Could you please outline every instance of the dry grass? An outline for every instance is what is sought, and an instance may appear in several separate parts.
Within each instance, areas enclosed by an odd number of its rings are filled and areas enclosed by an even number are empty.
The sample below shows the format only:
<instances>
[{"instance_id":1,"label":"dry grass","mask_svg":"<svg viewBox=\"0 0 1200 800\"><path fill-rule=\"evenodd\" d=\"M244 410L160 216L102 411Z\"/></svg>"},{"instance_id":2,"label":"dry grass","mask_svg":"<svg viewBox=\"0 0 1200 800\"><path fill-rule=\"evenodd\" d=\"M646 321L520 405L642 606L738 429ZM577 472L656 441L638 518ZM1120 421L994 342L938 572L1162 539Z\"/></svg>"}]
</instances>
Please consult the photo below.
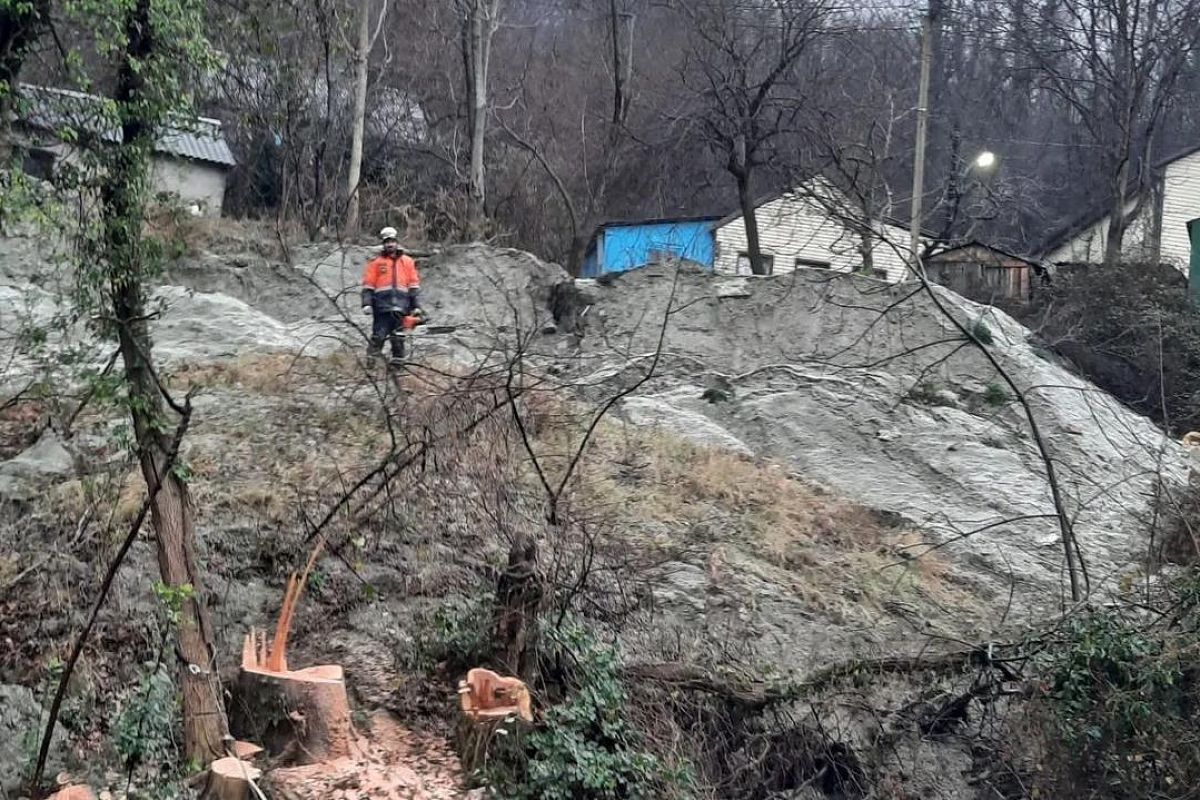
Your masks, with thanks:
<instances>
[{"instance_id":1,"label":"dry grass","mask_svg":"<svg viewBox=\"0 0 1200 800\"><path fill-rule=\"evenodd\" d=\"M947 604L966 601L950 580L950 567L937 552L913 559L904 555L922 540L916 532L893 527L871 510L795 478L778 464L760 462L731 453L695 446L675 436L655 431L628 431L606 425L589 454L578 486L586 503L615 509L633 531L644 521L659 523L658 529L684 534L687 544L712 547L710 563L737 560L732 550L793 574L806 601L825 610L844 609L849 604L877 610L892 602Z\"/></svg>"},{"instance_id":2,"label":"dry grass","mask_svg":"<svg viewBox=\"0 0 1200 800\"><path fill-rule=\"evenodd\" d=\"M85 515L94 505L93 517L103 525L111 527L124 527L133 521L141 507L145 494L145 487L139 470L135 467L122 474L113 474L83 479L76 478L52 486L47 490L45 508L55 514L66 524L71 524Z\"/></svg>"},{"instance_id":3,"label":"dry grass","mask_svg":"<svg viewBox=\"0 0 1200 800\"><path fill-rule=\"evenodd\" d=\"M214 362L197 365L183 365L172 373L169 380L170 387L179 391L185 391L192 388L234 388L266 396L278 396L293 393L299 385L326 385L360 378L359 367L350 353L340 352L321 358L304 357L285 353L253 355L222 362Z\"/></svg>"},{"instance_id":4,"label":"dry grass","mask_svg":"<svg viewBox=\"0 0 1200 800\"><path fill-rule=\"evenodd\" d=\"M301 241L304 233L296 223L286 224L281 228L275 221L225 218L193 217L183 209L166 205L153 210L146 223L147 233L169 243L179 245L187 255L196 255L203 252L216 253L234 253L255 252L267 258L283 259L285 254L279 241L290 242Z\"/></svg>"}]
</instances>

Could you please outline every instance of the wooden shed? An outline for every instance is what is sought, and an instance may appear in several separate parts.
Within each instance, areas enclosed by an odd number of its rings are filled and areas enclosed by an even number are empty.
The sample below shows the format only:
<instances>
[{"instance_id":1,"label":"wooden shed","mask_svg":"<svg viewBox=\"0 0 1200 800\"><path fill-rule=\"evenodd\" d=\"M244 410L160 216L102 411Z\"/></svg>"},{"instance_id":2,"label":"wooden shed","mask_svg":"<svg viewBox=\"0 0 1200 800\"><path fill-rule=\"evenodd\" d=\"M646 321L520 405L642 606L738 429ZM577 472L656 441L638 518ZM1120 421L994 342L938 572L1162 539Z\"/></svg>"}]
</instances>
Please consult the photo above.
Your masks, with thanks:
<instances>
[{"instance_id":1,"label":"wooden shed","mask_svg":"<svg viewBox=\"0 0 1200 800\"><path fill-rule=\"evenodd\" d=\"M973 241L937 253L924 259L926 273L929 279L970 299L982 302L990 302L995 299L1028 300L1038 285L1045 282L1046 273L1043 267L1035 261L1015 255L977 241Z\"/></svg>"}]
</instances>

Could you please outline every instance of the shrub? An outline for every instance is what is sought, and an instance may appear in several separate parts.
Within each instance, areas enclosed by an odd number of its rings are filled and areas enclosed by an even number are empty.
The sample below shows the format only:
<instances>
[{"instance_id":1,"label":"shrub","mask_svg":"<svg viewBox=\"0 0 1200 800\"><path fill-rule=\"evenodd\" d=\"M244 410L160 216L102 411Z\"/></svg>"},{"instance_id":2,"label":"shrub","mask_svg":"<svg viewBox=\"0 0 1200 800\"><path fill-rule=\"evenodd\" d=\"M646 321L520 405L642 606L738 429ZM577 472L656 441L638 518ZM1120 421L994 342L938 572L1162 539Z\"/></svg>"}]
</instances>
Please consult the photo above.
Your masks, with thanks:
<instances>
[{"instance_id":1,"label":"shrub","mask_svg":"<svg viewBox=\"0 0 1200 800\"><path fill-rule=\"evenodd\" d=\"M987 385L983 394L982 398L987 405L995 407L999 407L1007 404L1012 399L1004 387L1000 383L992 382Z\"/></svg>"},{"instance_id":2,"label":"shrub","mask_svg":"<svg viewBox=\"0 0 1200 800\"><path fill-rule=\"evenodd\" d=\"M990 328L981 317L975 320L970 329L971 336L979 343L985 345L990 345L994 343L994 336Z\"/></svg>"},{"instance_id":3,"label":"shrub","mask_svg":"<svg viewBox=\"0 0 1200 800\"><path fill-rule=\"evenodd\" d=\"M1200 696L1200 663L1197 659L1196 598L1200 585L1193 576L1176 589L1169 603L1182 613L1176 626L1154 626L1145 618L1109 610L1093 612L1068 621L1063 639L1053 646L1045 663L1046 697L1053 729L1047 731L1050 774L1073 796L1103 798L1189 798L1200 779L1200 739L1191 718Z\"/></svg>"},{"instance_id":4,"label":"shrub","mask_svg":"<svg viewBox=\"0 0 1200 800\"><path fill-rule=\"evenodd\" d=\"M180 709L172 675L162 664L149 664L147 672L137 686L126 698L117 717L113 732L113 745L124 763L144 768L151 774L173 773L178 763L179 748L174 736L179 724Z\"/></svg>"},{"instance_id":5,"label":"shrub","mask_svg":"<svg viewBox=\"0 0 1200 800\"><path fill-rule=\"evenodd\" d=\"M478 666L486 661L491 647L491 625L494 613L491 593L483 592L478 597L451 597L430 615L419 620L415 630L412 651L412 666L423 669L431 669L441 664L456 672Z\"/></svg>"},{"instance_id":6,"label":"shrub","mask_svg":"<svg viewBox=\"0 0 1200 800\"><path fill-rule=\"evenodd\" d=\"M954 395L945 392L931 381L922 381L911 388L907 395L908 399L916 403L933 406L953 406L953 402L949 399Z\"/></svg>"},{"instance_id":7,"label":"shrub","mask_svg":"<svg viewBox=\"0 0 1200 800\"><path fill-rule=\"evenodd\" d=\"M484 777L498 797L517 800L648 800L686 791L691 781L687 771L670 771L644 745L639 734L627 721L628 696L620 678L616 652L599 644L585 628L570 622L560 629L543 635L558 652L547 653L549 662L570 664L566 699L548 709L540 725L513 746L494 754Z\"/></svg>"},{"instance_id":8,"label":"shrub","mask_svg":"<svg viewBox=\"0 0 1200 800\"><path fill-rule=\"evenodd\" d=\"M1120 264L1112 267L1084 266L1059 278L1050 291L1040 293L1036 304L1012 310L1053 350L1071 361L1083 375L1136 410L1180 433L1200 428L1200 316L1188 293L1186 281L1173 266L1146 264Z\"/></svg>"}]
</instances>

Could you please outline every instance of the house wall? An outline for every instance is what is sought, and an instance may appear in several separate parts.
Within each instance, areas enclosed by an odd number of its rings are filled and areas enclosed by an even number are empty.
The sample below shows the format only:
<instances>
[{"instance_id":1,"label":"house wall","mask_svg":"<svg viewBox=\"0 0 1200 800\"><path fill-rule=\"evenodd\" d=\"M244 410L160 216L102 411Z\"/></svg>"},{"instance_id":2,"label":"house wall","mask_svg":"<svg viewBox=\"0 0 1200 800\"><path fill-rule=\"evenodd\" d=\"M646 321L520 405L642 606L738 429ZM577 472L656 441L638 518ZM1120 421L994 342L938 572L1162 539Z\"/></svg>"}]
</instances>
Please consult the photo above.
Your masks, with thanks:
<instances>
[{"instance_id":1,"label":"house wall","mask_svg":"<svg viewBox=\"0 0 1200 800\"><path fill-rule=\"evenodd\" d=\"M203 216L214 217L221 216L227 176L227 170L219 166L203 162L156 155L153 163L152 186L155 193L164 192L176 195L184 205L199 204Z\"/></svg>"},{"instance_id":2,"label":"house wall","mask_svg":"<svg viewBox=\"0 0 1200 800\"><path fill-rule=\"evenodd\" d=\"M1160 259L1165 263L1170 263L1186 274L1191 256L1191 244L1187 223L1200 217L1200 151L1168 164L1164 172L1163 208Z\"/></svg>"},{"instance_id":3,"label":"house wall","mask_svg":"<svg viewBox=\"0 0 1200 800\"><path fill-rule=\"evenodd\" d=\"M1110 218L1105 217L1084 230L1049 253L1046 258L1053 263L1102 263ZM1122 258L1133 261L1149 259L1152 253L1153 203L1146 203L1141 213L1130 223L1123 240ZM1126 213L1130 213L1136 207L1136 201L1126 205ZM1186 226L1183 233L1186 239Z\"/></svg>"},{"instance_id":4,"label":"house wall","mask_svg":"<svg viewBox=\"0 0 1200 800\"><path fill-rule=\"evenodd\" d=\"M228 171L223 167L209 163L177 158L160 154L154 154L151 181L152 190L156 193L164 192L176 195L186 206L195 203L200 205L204 216L215 217L221 216ZM57 139L36 131L24 133L20 142L21 146L35 148L53 154L56 163L80 166L80 157L78 149Z\"/></svg>"},{"instance_id":5,"label":"house wall","mask_svg":"<svg viewBox=\"0 0 1200 800\"><path fill-rule=\"evenodd\" d=\"M710 221L681 221L640 225L618 225L604 228L597 246L585 260L582 273L584 277L596 277L600 272L609 273L621 272L654 262L662 254L691 261L711 267L713 263L713 239Z\"/></svg>"},{"instance_id":6,"label":"house wall","mask_svg":"<svg viewBox=\"0 0 1200 800\"><path fill-rule=\"evenodd\" d=\"M764 204L756 210L762 253L774 257L773 274L788 273L796 268L796 259L828 262L831 269L844 272L854 271L862 266L862 237L836 220L822 204L810 197L788 194ZM907 267L901 253L908 252L908 231L892 225L878 225L873 250L873 267L884 271L889 281L903 280ZM715 232L716 247L715 268L718 273L736 274L739 255L747 251L744 220L740 215L720 225Z\"/></svg>"}]
</instances>

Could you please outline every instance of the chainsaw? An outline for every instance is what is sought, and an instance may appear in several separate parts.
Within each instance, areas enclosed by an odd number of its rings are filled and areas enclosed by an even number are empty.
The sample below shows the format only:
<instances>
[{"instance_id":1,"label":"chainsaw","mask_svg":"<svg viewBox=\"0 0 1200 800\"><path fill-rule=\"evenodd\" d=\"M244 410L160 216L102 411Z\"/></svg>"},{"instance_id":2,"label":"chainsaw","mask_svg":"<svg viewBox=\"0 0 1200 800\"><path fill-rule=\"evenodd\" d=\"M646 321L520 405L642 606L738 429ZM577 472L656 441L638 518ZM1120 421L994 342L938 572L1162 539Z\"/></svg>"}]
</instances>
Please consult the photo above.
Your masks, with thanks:
<instances>
[{"instance_id":1,"label":"chainsaw","mask_svg":"<svg viewBox=\"0 0 1200 800\"><path fill-rule=\"evenodd\" d=\"M419 327L423 335L434 335L451 333L456 330L458 326L451 325L433 326L429 324L430 316L422 309L418 308L401 317L402 330L406 333L415 333Z\"/></svg>"}]
</instances>

